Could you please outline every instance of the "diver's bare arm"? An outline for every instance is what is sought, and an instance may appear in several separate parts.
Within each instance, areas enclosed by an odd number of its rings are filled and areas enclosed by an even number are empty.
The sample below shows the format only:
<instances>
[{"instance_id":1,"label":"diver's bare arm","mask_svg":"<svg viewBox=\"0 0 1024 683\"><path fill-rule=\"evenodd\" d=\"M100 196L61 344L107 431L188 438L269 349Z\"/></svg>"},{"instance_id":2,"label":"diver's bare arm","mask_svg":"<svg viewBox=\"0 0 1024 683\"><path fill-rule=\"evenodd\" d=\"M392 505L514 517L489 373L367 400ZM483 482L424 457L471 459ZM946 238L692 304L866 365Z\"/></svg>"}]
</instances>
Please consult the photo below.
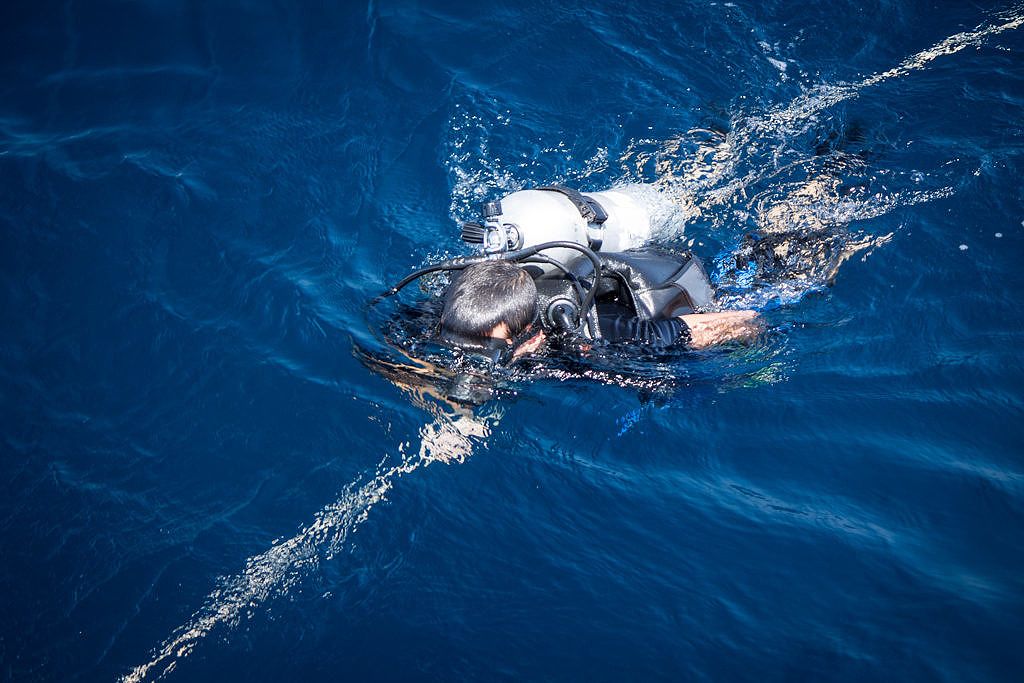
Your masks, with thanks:
<instances>
[{"instance_id":1,"label":"diver's bare arm","mask_svg":"<svg viewBox=\"0 0 1024 683\"><path fill-rule=\"evenodd\" d=\"M730 341L745 341L755 338L764 328L756 311L750 310L712 312L679 316L681 320L689 327L691 338L691 346L696 349L701 349Z\"/></svg>"}]
</instances>

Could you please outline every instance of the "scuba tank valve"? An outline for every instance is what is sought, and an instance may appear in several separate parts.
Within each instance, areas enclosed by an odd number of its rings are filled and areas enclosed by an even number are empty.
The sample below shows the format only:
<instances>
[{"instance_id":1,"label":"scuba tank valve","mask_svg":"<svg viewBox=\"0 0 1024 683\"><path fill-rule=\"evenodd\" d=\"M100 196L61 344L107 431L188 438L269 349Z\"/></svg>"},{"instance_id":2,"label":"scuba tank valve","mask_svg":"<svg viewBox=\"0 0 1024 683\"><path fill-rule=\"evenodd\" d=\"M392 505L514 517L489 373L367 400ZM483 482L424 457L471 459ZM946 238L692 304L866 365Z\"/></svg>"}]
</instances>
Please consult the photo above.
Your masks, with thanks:
<instances>
[{"instance_id":1,"label":"scuba tank valve","mask_svg":"<svg viewBox=\"0 0 1024 683\"><path fill-rule=\"evenodd\" d=\"M480 244L484 254L491 255L521 248L523 240L516 225L502 222L502 204L500 199L483 203L484 223L468 222L463 225L461 238L465 243Z\"/></svg>"}]
</instances>

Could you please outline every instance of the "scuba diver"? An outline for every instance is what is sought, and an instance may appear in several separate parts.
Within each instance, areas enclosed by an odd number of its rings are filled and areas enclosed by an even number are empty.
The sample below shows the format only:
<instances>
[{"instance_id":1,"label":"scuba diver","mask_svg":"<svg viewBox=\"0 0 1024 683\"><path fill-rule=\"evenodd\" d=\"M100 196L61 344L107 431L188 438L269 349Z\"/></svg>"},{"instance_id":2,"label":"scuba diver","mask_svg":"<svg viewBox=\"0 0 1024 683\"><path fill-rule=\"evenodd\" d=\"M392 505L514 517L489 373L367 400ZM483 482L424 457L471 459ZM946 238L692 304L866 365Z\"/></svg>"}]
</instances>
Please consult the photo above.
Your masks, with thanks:
<instances>
[{"instance_id":1,"label":"scuba diver","mask_svg":"<svg viewBox=\"0 0 1024 683\"><path fill-rule=\"evenodd\" d=\"M757 314L754 310L706 312L694 300L704 303L699 293L710 286L699 262L690 254L679 256L646 252L601 254L603 273L602 293L595 298L598 337L606 343L633 343L661 349L676 347L700 349L731 341L744 341L755 337L761 328ZM571 306L563 302L552 303L552 288L560 295L562 287L541 279L536 282L527 269L506 261L486 261L468 266L453 281L446 292L439 330L441 339L465 349L512 350L512 358L539 350L549 333L575 331L568 312L558 308ZM666 272L676 270L657 284L651 276L659 268ZM695 272L688 283L683 278L688 266ZM646 296L649 305L638 304L637 299ZM687 287L687 283L698 288L697 294ZM612 272L610 265L622 267Z\"/></svg>"},{"instance_id":2,"label":"scuba diver","mask_svg":"<svg viewBox=\"0 0 1024 683\"><path fill-rule=\"evenodd\" d=\"M438 263L410 274L376 300L396 293L415 279L439 271L457 272L447 289L437 331L439 340L451 348L505 366L524 355L535 353L549 341L584 352L596 345L629 344L658 351L668 349L704 349L721 343L752 340L763 328L755 310L715 311L713 287L700 260L691 253L644 247L651 235L650 215L628 188L588 194L558 185L519 191L483 205L483 220L462 225L462 240L479 246L483 254Z\"/></svg>"}]
</instances>

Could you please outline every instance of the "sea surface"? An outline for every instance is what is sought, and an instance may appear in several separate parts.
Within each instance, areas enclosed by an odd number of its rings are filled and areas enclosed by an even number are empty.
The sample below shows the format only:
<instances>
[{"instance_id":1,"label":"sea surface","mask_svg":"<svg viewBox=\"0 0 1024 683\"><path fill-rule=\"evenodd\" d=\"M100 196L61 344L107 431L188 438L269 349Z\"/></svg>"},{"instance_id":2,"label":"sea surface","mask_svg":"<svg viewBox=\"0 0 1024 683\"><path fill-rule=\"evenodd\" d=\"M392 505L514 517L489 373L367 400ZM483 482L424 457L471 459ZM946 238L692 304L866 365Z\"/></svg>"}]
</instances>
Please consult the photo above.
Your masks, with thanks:
<instances>
[{"instance_id":1,"label":"sea surface","mask_svg":"<svg viewBox=\"0 0 1024 683\"><path fill-rule=\"evenodd\" d=\"M0 9L0 681L1020 681L1024 664L1024 4L950 1L518 2L19 2ZM383 361L393 351L380 331L390 316L436 295L443 281L409 288L398 303L368 309L370 299L416 267L463 253L458 222L477 218L481 201L551 182L593 191L639 183L661 244L692 245L714 274L723 307L761 309L768 329L754 344L668 358L597 358L513 386L474 411L457 411ZM821 260L765 281L735 263L745 236L790 230L822 239Z\"/></svg>"}]
</instances>

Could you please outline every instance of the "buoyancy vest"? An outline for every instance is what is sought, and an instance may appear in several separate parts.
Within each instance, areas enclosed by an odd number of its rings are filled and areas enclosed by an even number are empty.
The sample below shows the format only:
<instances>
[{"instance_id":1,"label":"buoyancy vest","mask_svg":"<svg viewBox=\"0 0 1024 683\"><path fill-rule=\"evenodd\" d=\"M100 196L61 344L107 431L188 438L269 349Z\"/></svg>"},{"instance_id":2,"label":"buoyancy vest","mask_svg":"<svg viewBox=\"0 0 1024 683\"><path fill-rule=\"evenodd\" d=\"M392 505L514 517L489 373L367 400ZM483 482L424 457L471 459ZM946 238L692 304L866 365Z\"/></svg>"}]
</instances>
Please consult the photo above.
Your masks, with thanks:
<instances>
[{"instance_id":1,"label":"buoyancy vest","mask_svg":"<svg viewBox=\"0 0 1024 683\"><path fill-rule=\"evenodd\" d=\"M597 284L596 305L591 315L600 315L602 309L614 308L621 312L626 311L642 320L657 320L708 310L712 305L714 291L701 261L690 252L675 253L656 250L597 253L602 265L602 273ZM546 328L555 327L553 316L559 305L577 305L593 281L593 267L589 259L581 257L572 261L568 267L569 273L544 275L536 280L540 318Z\"/></svg>"}]
</instances>

